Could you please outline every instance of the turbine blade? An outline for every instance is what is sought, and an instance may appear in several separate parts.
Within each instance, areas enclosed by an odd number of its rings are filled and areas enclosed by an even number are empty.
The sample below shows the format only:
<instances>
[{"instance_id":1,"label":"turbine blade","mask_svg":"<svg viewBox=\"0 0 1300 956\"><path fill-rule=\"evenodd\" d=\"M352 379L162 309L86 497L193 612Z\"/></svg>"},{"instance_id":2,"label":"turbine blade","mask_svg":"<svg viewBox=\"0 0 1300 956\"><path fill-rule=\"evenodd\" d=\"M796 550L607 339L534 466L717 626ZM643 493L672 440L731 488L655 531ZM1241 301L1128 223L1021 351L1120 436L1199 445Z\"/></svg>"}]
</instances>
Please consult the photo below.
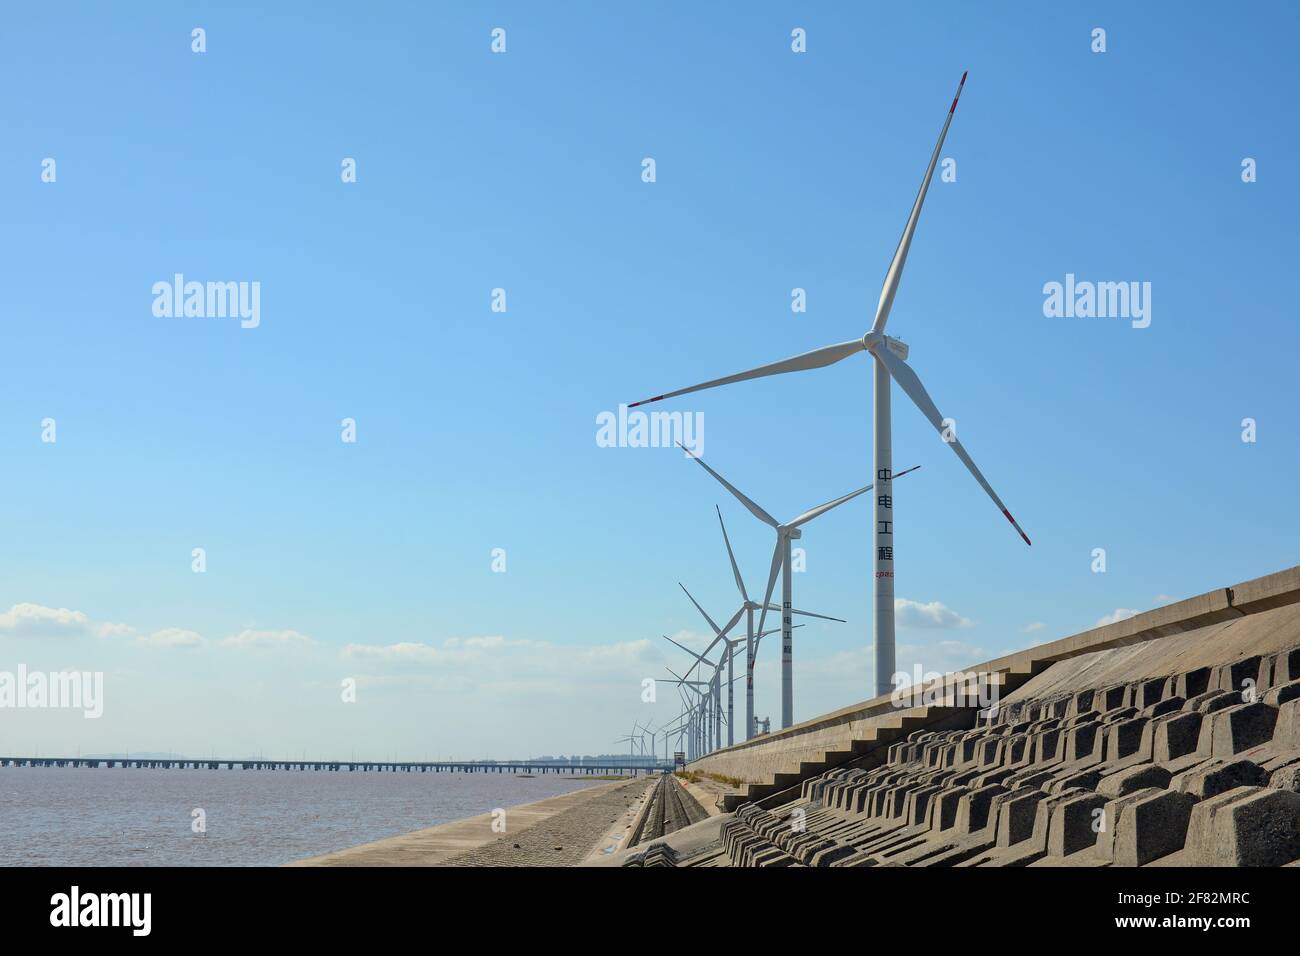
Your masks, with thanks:
<instances>
[{"instance_id":1,"label":"turbine blade","mask_svg":"<svg viewBox=\"0 0 1300 956\"><path fill-rule=\"evenodd\" d=\"M728 482L699 457L685 448L679 441L676 445L699 464L720 483L756 517L773 528L777 528L779 524L772 516Z\"/></svg>"},{"instance_id":2,"label":"turbine blade","mask_svg":"<svg viewBox=\"0 0 1300 956\"><path fill-rule=\"evenodd\" d=\"M695 657L697 661L685 672L685 677L689 678L692 672L699 663L711 664L711 662L706 660L703 656L691 650L678 642L666 637L666 635L661 635L666 640Z\"/></svg>"},{"instance_id":3,"label":"turbine blade","mask_svg":"<svg viewBox=\"0 0 1300 956\"><path fill-rule=\"evenodd\" d=\"M790 372L814 369L833 364L863 349L861 341L856 340L809 351L797 356L728 376L660 395L630 404L628 409L685 394L736 382Z\"/></svg>"},{"instance_id":4,"label":"turbine blade","mask_svg":"<svg viewBox=\"0 0 1300 956\"><path fill-rule=\"evenodd\" d=\"M910 246L941 150L967 76L964 72L930 160L920 188L885 278L872 328L872 332L883 332L899 285Z\"/></svg>"},{"instance_id":5,"label":"turbine blade","mask_svg":"<svg viewBox=\"0 0 1300 956\"><path fill-rule=\"evenodd\" d=\"M697 609L709 624L715 634L719 634L720 630L716 624L708 614L704 610L685 587L679 581L679 585Z\"/></svg>"},{"instance_id":6,"label":"turbine blade","mask_svg":"<svg viewBox=\"0 0 1300 956\"><path fill-rule=\"evenodd\" d=\"M770 605L770 600L777 576L781 569L783 562L783 543L779 533L773 554L768 581L760 615L758 630L762 631L767 611Z\"/></svg>"},{"instance_id":7,"label":"turbine blade","mask_svg":"<svg viewBox=\"0 0 1300 956\"><path fill-rule=\"evenodd\" d=\"M944 420L919 378L906 362L890 350L883 342L872 354L883 363L902 389L942 436L944 431ZM1028 546L1032 543L980 471L964 448L954 435L951 441L944 439L1020 535Z\"/></svg>"},{"instance_id":8,"label":"turbine blade","mask_svg":"<svg viewBox=\"0 0 1300 956\"><path fill-rule=\"evenodd\" d=\"M846 623L845 620L812 612L805 611L796 609L792 609L792 614L795 615L807 616L829 621L833 621L841 623Z\"/></svg>"},{"instance_id":9,"label":"turbine blade","mask_svg":"<svg viewBox=\"0 0 1300 956\"><path fill-rule=\"evenodd\" d=\"M870 490L873 486L871 483L864 487L805 512L792 521L788 523L787 527L799 527L824 513Z\"/></svg>"},{"instance_id":10,"label":"turbine blade","mask_svg":"<svg viewBox=\"0 0 1300 956\"><path fill-rule=\"evenodd\" d=\"M756 636L755 640L756 644L763 637L780 632L781 628L773 628L762 632ZM800 624L792 624L792 630L803 627L806 625Z\"/></svg>"},{"instance_id":11,"label":"turbine blade","mask_svg":"<svg viewBox=\"0 0 1300 956\"><path fill-rule=\"evenodd\" d=\"M709 651L713 646L720 641L728 641L726 636L739 620L745 610L743 605L720 631L716 640L710 646Z\"/></svg>"},{"instance_id":12,"label":"turbine blade","mask_svg":"<svg viewBox=\"0 0 1300 956\"><path fill-rule=\"evenodd\" d=\"M697 655L700 663L711 664L704 656L711 652L718 643L725 640L726 635L739 619L741 611L738 611L723 629L719 629L716 624L703 609L686 588L679 581L679 585L713 629L715 633L715 638L706 648L702 655ZM695 668L695 663L685 672L688 678ZM675 644L678 642L664 637ZM682 648L693 654L689 649Z\"/></svg>"},{"instance_id":13,"label":"turbine blade","mask_svg":"<svg viewBox=\"0 0 1300 956\"><path fill-rule=\"evenodd\" d=\"M729 540L721 514L719 507L715 505L724 538L735 580L744 602L748 603L749 599L732 549Z\"/></svg>"}]
</instances>

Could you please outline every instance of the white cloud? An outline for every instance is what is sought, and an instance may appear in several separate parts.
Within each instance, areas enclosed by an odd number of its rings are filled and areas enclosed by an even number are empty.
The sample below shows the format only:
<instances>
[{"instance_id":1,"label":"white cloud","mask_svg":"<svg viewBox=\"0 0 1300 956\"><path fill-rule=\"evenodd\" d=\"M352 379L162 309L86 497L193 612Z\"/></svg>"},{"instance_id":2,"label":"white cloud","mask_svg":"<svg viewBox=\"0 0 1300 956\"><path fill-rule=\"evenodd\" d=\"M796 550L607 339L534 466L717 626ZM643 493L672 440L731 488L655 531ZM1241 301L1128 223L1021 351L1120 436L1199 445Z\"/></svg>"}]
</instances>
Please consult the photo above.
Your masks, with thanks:
<instances>
[{"instance_id":1,"label":"white cloud","mask_svg":"<svg viewBox=\"0 0 1300 956\"><path fill-rule=\"evenodd\" d=\"M107 639L119 637L128 637L136 634L136 629L128 625L119 623L103 623L98 626L96 630L96 636L102 639Z\"/></svg>"},{"instance_id":2,"label":"white cloud","mask_svg":"<svg viewBox=\"0 0 1300 956\"><path fill-rule=\"evenodd\" d=\"M84 613L64 608L52 608L30 603L14 604L7 612L0 613L0 632L22 637L45 637L80 636L89 632L90 620Z\"/></svg>"},{"instance_id":3,"label":"white cloud","mask_svg":"<svg viewBox=\"0 0 1300 956\"><path fill-rule=\"evenodd\" d=\"M194 631L178 628L166 628L154 632L148 636L141 635L136 638L134 643L138 645L159 648L193 648L201 646L205 643L201 635Z\"/></svg>"},{"instance_id":4,"label":"white cloud","mask_svg":"<svg viewBox=\"0 0 1300 956\"><path fill-rule=\"evenodd\" d=\"M401 642L385 645L350 643L340 650L340 658L346 661L382 664L389 663L394 664L449 665L499 657L521 650L543 650L549 647L548 643L523 639L507 639L501 635L462 638L452 637L437 645L420 642Z\"/></svg>"},{"instance_id":5,"label":"white cloud","mask_svg":"<svg viewBox=\"0 0 1300 956\"><path fill-rule=\"evenodd\" d=\"M973 621L959 614L938 601L923 603L897 597L895 601L895 617L899 626L907 628L938 629L964 628L973 626Z\"/></svg>"},{"instance_id":6,"label":"white cloud","mask_svg":"<svg viewBox=\"0 0 1300 956\"><path fill-rule=\"evenodd\" d=\"M52 608L30 603L14 604L10 610L0 615L0 634L31 637L80 637L92 635L102 640L122 638L134 638L134 644L144 647L197 647L205 643L204 639L194 631L173 627L157 630L147 635L139 633L136 628L126 624L113 622L93 623L85 613L65 608Z\"/></svg>"},{"instance_id":7,"label":"white cloud","mask_svg":"<svg viewBox=\"0 0 1300 956\"><path fill-rule=\"evenodd\" d=\"M416 663L432 664L440 661L444 656L439 649L427 644L416 642L402 642L389 645L369 645L350 643L344 646L340 652L341 659L354 662L367 662Z\"/></svg>"},{"instance_id":8,"label":"white cloud","mask_svg":"<svg viewBox=\"0 0 1300 956\"><path fill-rule=\"evenodd\" d=\"M339 650L340 659L365 670L364 679L380 684L402 682L388 679L389 675L416 683L439 682L443 687L472 686L485 693L497 694L522 693L571 694L600 682L607 687L630 684L638 695L640 679L667 674L661 669L666 658L657 641L643 639L592 646L553 644L549 642L495 637L450 638L440 643L404 642L382 645L351 643Z\"/></svg>"},{"instance_id":9,"label":"white cloud","mask_svg":"<svg viewBox=\"0 0 1300 956\"><path fill-rule=\"evenodd\" d=\"M1022 628L1021 632L1027 634L1035 633L1042 630L1046 627L1045 622L1037 621L1029 624Z\"/></svg>"},{"instance_id":10,"label":"white cloud","mask_svg":"<svg viewBox=\"0 0 1300 956\"><path fill-rule=\"evenodd\" d=\"M646 638L631 641L621 642L610 645L599 645L591 647L577 648L573 655L576 662L589 668L598 668L621 667L634 664L657 664L663 660L662 648Z\"/></svg>"},{"instance_id":11,"label":"white cloud","mask_svg":"<svg viewBox=\"0 0 1300 956\"><path fill-rule=\"evenodd\" d=\"M272 648L301 647L313 643L309 637L293 630L254 630L246 629L237 634L227 637L220 642L222 646L240 648Z\"/></svg>"},{"instance_id":12,"label":"white cloud","mask_svg":"<svg viewBox=\"0 0 1300 956\"><path fill-rule=\"evenodd\" d=\"M1137 609L1123 608L1117 608L1112 612L1102 617L1098 620L1095 626L1099 627L1114 623L1134 617L1141 612Z\"/></svg>"},{"instance_id":13,"label":"white cloud","mask_svg":"<svg viewBox=\"0 0 1300 956\"><path fill-rule=\"evenodd\" d=\"M473 651L495 651L506 648L525 647L546 647L548 643L524 639L508 639L500 635L476 636L465 638L452 637L444 641L443 646L449 649L465 649Z\"/></svg>"}]
</instances>

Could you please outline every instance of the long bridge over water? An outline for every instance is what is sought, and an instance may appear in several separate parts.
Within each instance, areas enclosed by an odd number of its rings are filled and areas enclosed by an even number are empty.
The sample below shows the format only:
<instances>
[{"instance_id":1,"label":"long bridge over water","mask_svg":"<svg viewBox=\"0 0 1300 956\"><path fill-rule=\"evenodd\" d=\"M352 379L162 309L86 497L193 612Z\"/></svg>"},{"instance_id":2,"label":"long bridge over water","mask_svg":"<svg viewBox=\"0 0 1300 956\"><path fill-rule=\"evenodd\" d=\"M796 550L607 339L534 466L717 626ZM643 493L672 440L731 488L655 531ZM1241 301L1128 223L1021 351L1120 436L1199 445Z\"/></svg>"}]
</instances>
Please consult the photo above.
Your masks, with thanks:
<instances>
[{"instance_id":1,"label":"long bridge over water","mask_svg":"<svg viewBox=\"0 0 1300 956\"><path fill-rule=\"evenodd\" d=\"M620 763L610 762L567 764L521 760L517 761L348 761L247 759L118 757L27 757L0 756L0 767L38 767L161 769L257 770L379 772L409 772L520 773L570 775L628 775L673 769L671 763L657 762Z\"/></svg>"}]
</instances>

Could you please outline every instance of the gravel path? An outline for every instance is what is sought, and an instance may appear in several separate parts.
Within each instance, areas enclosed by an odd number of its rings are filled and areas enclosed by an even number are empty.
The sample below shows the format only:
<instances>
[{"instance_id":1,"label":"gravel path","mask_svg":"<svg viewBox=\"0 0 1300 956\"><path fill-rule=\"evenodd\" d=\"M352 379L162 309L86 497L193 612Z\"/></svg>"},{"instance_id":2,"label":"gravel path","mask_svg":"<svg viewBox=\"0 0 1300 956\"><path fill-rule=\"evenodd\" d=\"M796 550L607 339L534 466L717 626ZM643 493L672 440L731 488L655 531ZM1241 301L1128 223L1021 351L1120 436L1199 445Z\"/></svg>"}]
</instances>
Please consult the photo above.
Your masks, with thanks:
<instances>
[{"instance_id":1,"label":"gravel path","mask_svg":"<svg viewBox=\"0 0 1300 956\"><path fill-rule=\"evenodd\" d=\"M440 865L453 866L576 866L590 853L604 834L647 789L646 778L637 778L623 785L606 790L533 825L447 859Z\"/></svg>"}]
</instances>

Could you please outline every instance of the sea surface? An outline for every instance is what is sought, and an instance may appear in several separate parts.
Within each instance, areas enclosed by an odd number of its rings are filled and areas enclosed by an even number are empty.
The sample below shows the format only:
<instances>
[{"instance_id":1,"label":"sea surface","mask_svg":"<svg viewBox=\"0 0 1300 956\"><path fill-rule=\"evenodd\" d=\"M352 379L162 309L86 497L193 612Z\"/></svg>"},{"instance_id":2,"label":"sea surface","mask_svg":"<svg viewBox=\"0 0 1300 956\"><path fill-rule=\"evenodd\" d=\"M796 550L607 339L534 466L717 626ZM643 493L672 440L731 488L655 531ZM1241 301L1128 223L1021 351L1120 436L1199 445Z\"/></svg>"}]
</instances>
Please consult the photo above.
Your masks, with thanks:
<instances>
[{"instance_id":1,"label":"sea surface","mask_svg":"<svg viewBox=\"0 0 1300 956\"><path fill-rule=\"evenodd\" d=\"M595 777L567 777L551 774L522 779L510 773L469 773L253 770L0 767L0 865L100 866L104 865L179 866L276 865L507 807L529 803L599 783ZM206 833L193 832L194 809L204 810Z\"/></svg>"}]
</instances>

